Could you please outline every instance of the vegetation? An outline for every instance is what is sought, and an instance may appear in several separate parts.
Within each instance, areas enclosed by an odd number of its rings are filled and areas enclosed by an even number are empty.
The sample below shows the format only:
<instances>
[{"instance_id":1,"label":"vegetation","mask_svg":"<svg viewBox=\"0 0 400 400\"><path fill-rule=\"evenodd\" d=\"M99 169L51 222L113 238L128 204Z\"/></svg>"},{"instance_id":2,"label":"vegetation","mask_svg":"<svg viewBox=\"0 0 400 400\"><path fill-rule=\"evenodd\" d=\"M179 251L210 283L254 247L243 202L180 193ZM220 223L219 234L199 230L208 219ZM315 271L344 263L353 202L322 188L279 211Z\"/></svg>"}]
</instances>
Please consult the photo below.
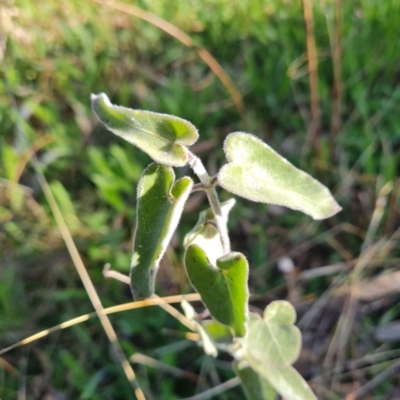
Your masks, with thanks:
<instances>
[{"instance_id":1,"label":"vegetation","mask_svg":"<svg viewBox=\"0 0 400 400\"><path fill-rule=\"evenodd\" d=\"M312 18L305 11L309 4L279 0L243 2L218 0L198 2L143 1L116 9L100 2L48 1L39 7L30 0L2 3L0 16L3 29L0 104L0 350L47 328L94 310L64 243L70 232L104 307L131 302L129 286L103 276L103 265L109 263L114 271L129 274L135 216L136 188L149 158L139 150L106 132L97 122L90 109L90 93L107 92L113 103L179 116L192 122L200 131L200 140L191 149L204 160L212 176L225 163L221 145L229 132L237 131L252 132L289 160L328 185L344 211L323 222L278 207L252 203L240 198L231 212L229 227L233 248L249 257L250 306L263 310L272 300L289 299L296 309L304 347L296 366L319 398L398 398L399 336L393 333L398 325L399 189L399 161L400 129L396 111L400 98L398 65L400 4L394 1L361 0L357 2L324 1L314 3ZM0 354L0 399L13 399L18 395L33 399L46 397L100 399L136 398L124 373L114 356L100 321L94 317L68 328L56 331L28 344ZM206 356L191 332L162 308L152 306L108 315L124 354L131 360L139 384L149 398L173 399L186 397L218 387L216 398L242 399L228 356ZM195 225L199 211L207 208L202 192L190 197L182 221L161 264L156 283L159 297L192 292L184 272L181 240ZM145 10L164 19L190 36L190 44L183 36L173 37L137 11ZM226 80L220 72L205 54L212 54L232 82ZM63 230L53 208L59 208L68 228ZM204 320L203 306L197 302L192 304ZM184 168L176 170L177 178L190 172ZM225 190L219 194L224 202L231 197ZM313 37L318 51L313 59ZM183 303L187 315L190 303ZM309 29L306 37L304 19Z\"/></svg>"}]
</instances>

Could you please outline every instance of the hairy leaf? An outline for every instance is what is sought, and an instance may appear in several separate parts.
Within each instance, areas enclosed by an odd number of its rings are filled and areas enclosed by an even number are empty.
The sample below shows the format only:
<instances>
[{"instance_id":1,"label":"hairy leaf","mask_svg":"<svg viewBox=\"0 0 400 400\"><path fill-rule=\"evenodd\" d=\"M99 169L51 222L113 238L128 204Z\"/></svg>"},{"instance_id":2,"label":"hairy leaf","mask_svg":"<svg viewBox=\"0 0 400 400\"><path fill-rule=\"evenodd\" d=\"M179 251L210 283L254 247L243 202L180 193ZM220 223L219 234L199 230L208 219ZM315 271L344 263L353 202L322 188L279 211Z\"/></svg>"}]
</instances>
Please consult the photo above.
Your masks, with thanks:
<instances>
[{"instance_id":1,"label":"hairy leaf","mask_svg":"<svg viewBox=\"0 0 400 400\"><path fill-rule=\"evenodd\" d=\"M292 364L298 357L301 346L301 334L298 328L293 325L295 318L295 312L292 306L287 301L275 301L267 307L264 314L264 318L252 319L249 326L249 332L245 340L244 345L246 352L250 357L255 358L259 357L275 365L281 365Z\"/></svg>"},{"instance_id":2,"label":"hairy leaf","mask_svg":"<svg viewBox=\"0 0 400 400\"><path fill-rule=\"evenodd\" d=\"M91 96L93 110L101 122L111 131L139 148L150 156L155 161L162 164L179 167L185 165L188 161L188 154L186 146L190 146L196 142L198 138L198 134L197 130L190 122L171 115L149 112L151 111L135 110L111 104L106 94L100 93L101 94Z\"/></svg>"},{"instance_id":3,"label":"hairy leaf","mask_svg":"<svg viewBox=\"0 0 400 400\"><path fill-rule=\"evenodd\" d=\"M216 263L218 268L213 267L206 255L206 253L200 246L193 244L186 249L185 258L185 265L188 276L192 284L201 296L203 301L208 308L212 316L221 323L231 327L236 336L244 336L246 333L248 291L247 287L248 267L246 258L241 253L230 253L218 259Z\"/></svg>"},{"instance_id":4,"label":"hairy leaf","mask_svg":"<svg viewBox=\"0 0 400 400\"><path fill-rule=\"evenodd\" d=\"M266 144L251 134L237 132L231 134L225 139L224 148L229 163L223 166L218 175L218 182L226 190L240 196L253 201L280 205L304 212L316 219L322 219L327 218L339 212L341 208L336 202L327 188L309 175L295 167Z\"/></svg>"},{"instance_id":5,"label":"hairy leaf","mask_svg":"<svg viewBox=\"0 0 400 400\"><path fill-rule=\"evenodd\" d=\"M186 201L191 191L193 181L188 177L183 177L175 182L175 174L171 167L153 163L143 173L138 186L137 213L136 229L133 254L130 274L132 291L135 299L146 298L152 295L154 291L154 284L156 272L162 257L178 224Z\"/></svg>"},{"instance_id":6,"label":"hairy leaf","mask_svg":"<svg viewBox=\"0 0 400 400\"><path fill-rule=\"evenodd\" d=\"M316 398L312 391L304 380L291 365L297 360L301 347L301 334L298 328L294 324L296 317L295 311L292 305L285 301L275 301L268 306L264 313L264 318L252 316L249 321L248 334L242 341L244 353L243 357L254 371L266 378L269 382L282 397L293 400L315 400Z\"/></svg>"}]
</instances>

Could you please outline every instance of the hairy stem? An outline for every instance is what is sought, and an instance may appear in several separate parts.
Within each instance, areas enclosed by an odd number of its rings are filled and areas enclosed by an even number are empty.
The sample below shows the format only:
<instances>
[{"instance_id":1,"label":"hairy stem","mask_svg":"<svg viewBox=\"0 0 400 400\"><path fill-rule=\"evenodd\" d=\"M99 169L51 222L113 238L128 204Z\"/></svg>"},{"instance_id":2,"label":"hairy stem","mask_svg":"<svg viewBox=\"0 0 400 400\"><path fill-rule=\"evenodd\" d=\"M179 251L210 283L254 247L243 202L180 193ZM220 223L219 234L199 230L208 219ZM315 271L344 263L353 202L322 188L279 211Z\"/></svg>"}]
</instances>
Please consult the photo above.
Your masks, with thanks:
<instances>
[{"instance_id":1,"label":"hairy stem","mask_svg":"<svg viewBox=\"0 0 400 400\"><path fill-rule=\"evenodd\" d=\"M211 208L213 212L216 223L216 225L220 235L223 248L224 254L230 253L230 242L227 227L227 220L222 213L220 204L217 193L215 189L215 184L214 180L211 180L204 166L199 158L193 154L189 152L189 164L193 170L200 180L201 184L203 185L202 188L206 192Z\"/></svg>"},{"instance_id":2,"label":"hairy stem","mask_svg":"<svg viewBox=\"0 0 400 400\"><path fill-rule=\"evenodd\" d=\"M196 183L198 184L194 184L191 191L192 193L194 192L201 191L205 191L209 188L202 183ZM217 180L216 176L212 177L211 178L210 183L212 187L215 187L217 184Z\"/></svg>"}]
</instances>

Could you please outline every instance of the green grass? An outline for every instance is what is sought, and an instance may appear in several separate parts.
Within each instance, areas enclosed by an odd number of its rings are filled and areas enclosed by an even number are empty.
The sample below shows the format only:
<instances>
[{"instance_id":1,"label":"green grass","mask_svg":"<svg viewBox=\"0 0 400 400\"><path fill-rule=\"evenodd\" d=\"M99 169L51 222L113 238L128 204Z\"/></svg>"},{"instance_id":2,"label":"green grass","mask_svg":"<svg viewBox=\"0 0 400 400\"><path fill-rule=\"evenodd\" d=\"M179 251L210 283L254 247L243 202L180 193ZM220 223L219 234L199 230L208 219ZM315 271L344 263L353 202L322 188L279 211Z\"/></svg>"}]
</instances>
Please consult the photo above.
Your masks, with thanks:
<instances>
[{"instance_id":1,"label":"green grass","mask_svg":"<svg viewBox=\"0 0 400 400\"><path fill-rule=\"evenodd\" d=\"M333 157L328 140L332 102L333 70L326 16L331 17L333 2L317 2L313 11L319 59L319 87L321 114L321 158L317 164L308 149L302 153L309 121L303 119L300 110L309 107L308 75L292 79L287 70L306 53L304 28L300 2L278 0L249 2L216 0L171 2L166 0L136 2L137 6L159 15L189 34L198 45L205 46L217 59L243 94L248 120L243 122L224 87L193 51L146 22L88 1L47 1L39 6L31 0L20 0L0 6L8 10L16 6L20 14L4 24L5 49L0 72L0 188L0 348L92 309L35 177L26 140L33 146L88 270L105 306L131 301L130 291L119 282L103 278L102 269L106 262L120 272L128 273L138 178L150 160L138 150L100 128L90 109L89 93L106 92L114 103L177 115L194 123L199 129L202 141L212 139L217 143L212 151L200 155L213 170L224 162L220 144L227 133L243 129L256 134L291 161L314 174L332 188L344 210L336 217L319 224L294 212L277 213L273 208L238 200L230 226L233 248L248 255L251 268L250 286L261 309L273 298L286 296L285 282L275 266L281 256L292 256L300 271L358 257L375 205L376 195L385 182L395 182L373 241L390 236L399 225L400 119L397 112L400 101L399 33L400 3L396 1L363 0L343 3L343 53L341 61L343 89L343 127L334 140ZM18 377L0 365L0 400L15 399L18 390L25 391L27 399L39 398L46 391L56 390L68 398L97 399L134 399L133 394L113 356L99 321L92 320L1 356L20 373ZM185 328L159 308L150 308L112 315L111 319L128 357L138 351L198 375L203 368L209 387L234 376L226 367L227 359L210 360L193 344L186 351L172 346L182 340ZM379 318L385 313L390 321L399 319L398 296L387 296L377 315L373 308L357 308L357 333L344 353L348 361L379 349L397 349L398 343L378 344L373 335L374 325L387 323ZM141 383L157 399L173 399L193 396L195 384L158 370L135 366ZM175 244L161 267L157 291L160 296L192 291L182 269L182 248ZM304 298L314 301L326 291L334 278L330 276L297 285ZM366 274L378 274L396 264L400 246L395 247L377 267L367 269ZM321 373L326 346L303 371L309 379ZM315 345L328 346L337 321L334 317L327 332L316 326L308 328L320 335ZM400 383L393 375L369 394L380 399ZM350 382L363 384L387 368L387 364L369 368L363 377L351 375ZM204 203L185 215L178 237L189 231ZM343 398L339 383L323 395L328 399ZM243 398L238 387L219 399ZM229 194L221 192L221 199L226 200ZM322 383L330 388L330 379Z\"/></svg>"}]
</instances>

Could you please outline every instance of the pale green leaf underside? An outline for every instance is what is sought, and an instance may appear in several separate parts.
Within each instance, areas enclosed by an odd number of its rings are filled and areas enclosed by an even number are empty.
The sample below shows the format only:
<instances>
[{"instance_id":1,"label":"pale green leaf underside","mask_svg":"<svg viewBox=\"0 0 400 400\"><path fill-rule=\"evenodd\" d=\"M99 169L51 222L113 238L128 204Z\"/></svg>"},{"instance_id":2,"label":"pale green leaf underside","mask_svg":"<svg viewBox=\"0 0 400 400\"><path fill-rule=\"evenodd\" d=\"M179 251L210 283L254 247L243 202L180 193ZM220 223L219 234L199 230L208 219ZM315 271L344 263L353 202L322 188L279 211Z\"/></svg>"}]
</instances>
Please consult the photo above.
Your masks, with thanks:
<instances>
[{"instance_id":1,"label":"pale green leaf underside","mask_svg":"<svg viewBox=\"0 0 400 400\"><path fill-rule=\"evenodd\" d=\"M251 134L237 132L229 135L225 140L224 148L229 164L224 165L218 175L218 182L226 190L240 196L253 201L279 205L302 211L316 219L322 219L330 217L340 211L341 209L327 188L309 175L295 167L266 144Z\"/></svg>"},{"instance_id":2,"label":"pale green leaf underside","mask_svg":"<svg viewBox=\"0 0 400 400\"><path fill-rule=\"evenodd\" d=\"M190 122L171 115L149 112L151 111L135 110L111 104L106 94L102 93L97 95L92 94L91 98L93 110L101 122L111 131L139 148L150 156L155 161L162 164L179 167L185 165L188 161L188 153L186 147L194 144L198 138L198 134L197 130Z\"/></svg>"},{"instance_id":3,"label":"pale green leaf underside","mask_svg":"<svg viewBox=\"0 0 400 400\"><path fill-rule=\"evenodd\" d=\"M286 365L294 363L298 357L301 347L301 334L298 328L293 324L295 321L295 311L292 305L285 301L274 301L265 309L264 318L252 319L249 322L249 331L244 341L246 352L249 356L255 359L268 360L268 363L275 365Z\"/></svg>"},{"instance_id":4,"label":"pale green leaf underside","mask_svg":"<svg viewBox=\"0 0 400 400\"><path fill-rule=\"evenodd\" d=\"M297 360L301 347L301 334L298 328L293 325L296 319L296 314L292 305L285 301L277 301L272 303L266 308L263 318L251 316L248 326L248 334L242 341L244 352L243 358L247 361L251 368L268 380L269 382L282 397L293 400L317 400L309 386L301 376L291 365Z\"/></svg>"},{"instance_id":5,"label":"pale green leaf underside","mask_svg":"<svg viewBox=\"0 0 400 400\"><path fill-rule=\"evenodd\" d=\"M264 320L273 324L290 325L295 323L296 319L296 312L293 306L289 302L285 301L274 301L269 304L266 308L264 312Z\"/></svg>"},{"instance_id":6,"label":"pale green leaf underside","mask_svg":"<svg viewBox=\"0 0 400 400\"><path fill-rule=\"evenodd\" d=\"M192 284L199 294L213 317L221 323L229 326L237 337L246 335L248 290L247 289L248 267L246 258L241 253L230 253L222 257L217 260L217 269L213 267L208 259L205 251L199 246L195 244L189 246L185 254L185 265L188 276Z\"/></svg>"},{"instance_id":7,"label":"pale green leaf underside","mask_svg":"<svg viewBox=\"0 0 400 400\"><path fill-rule=\"evenodd\" d=\"M130 274L132 291L135 299L146 298L152 295L154 291L155 276L161 259L165 252L172 236L177 227L186 201L191 191L193 181L188 177L183 177L175 182L175 174L171 167L153 163L143 173L138 186L137 201L137 214L135 240Z\"/></svg>"},{"instance_id":8,"label":"pale green leaf underside","mask_svg":"<svg viewBox=\"0 0 400 400\"><path fill-rule=\"evenodd\" d=\"M267 379L262 375L259 374L249 367L247 363L243 360L239 361L234 361L233 364L234 369L238 377L240 378L242 386L248 400L276 400L276 393L274 389Z\"/></svg>"}]
</instances>

